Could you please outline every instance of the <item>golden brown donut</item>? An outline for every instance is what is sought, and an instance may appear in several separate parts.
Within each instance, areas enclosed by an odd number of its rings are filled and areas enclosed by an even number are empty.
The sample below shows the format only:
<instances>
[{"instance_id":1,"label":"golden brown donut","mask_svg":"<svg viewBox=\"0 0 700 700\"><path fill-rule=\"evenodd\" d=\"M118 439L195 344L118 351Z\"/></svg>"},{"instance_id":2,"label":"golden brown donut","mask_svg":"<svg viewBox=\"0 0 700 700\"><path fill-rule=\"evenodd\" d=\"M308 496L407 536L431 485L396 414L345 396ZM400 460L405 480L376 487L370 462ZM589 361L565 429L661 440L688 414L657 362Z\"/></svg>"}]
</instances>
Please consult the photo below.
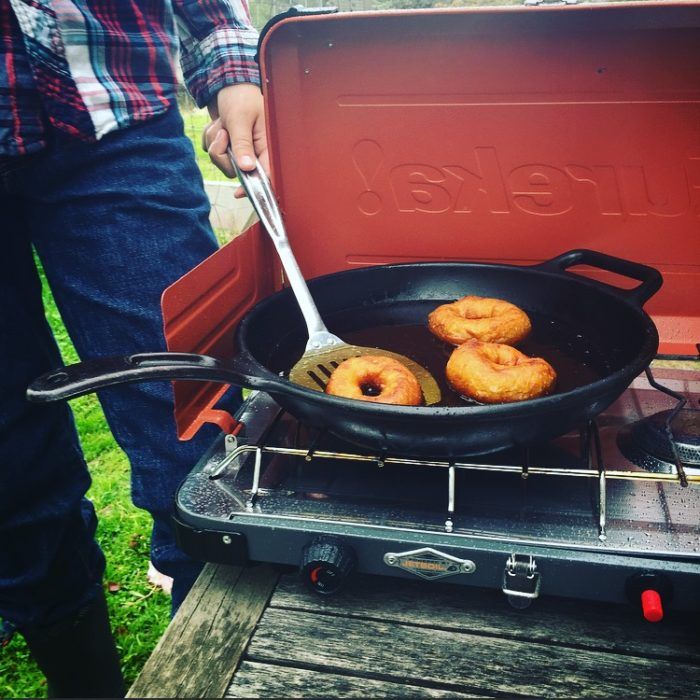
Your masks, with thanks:
<instances>
[{"instance_id":1,"label":"golden brown donut","mask_svg":"<svg viewBox=\"0 0 700 700\"><path fill-rule=\"evenodd\" d=\"M441 305L428 315L428 324L431 332L442 340L455 345L459 345L472 338L487 342L503 343L513 345L523 340L531 332L531 324L527 314L518 307L504 300L474 296L466 296L452 303Z\"/></svg>"},{"instance_id":2,"label":"golden brown donut","mask_svg":"<svg viewBox=\"0 0 700 700\"><path fill-rule=\"evenodd\" d=\"M376 355L365 355L350 358L342 362L331 375L325 389L326 393L338 396L366 401L400 405L420 405L423 401L422 391L418 380L412 372L398 360L388 357Z\"/></svg>"},{"instance_id":3,"label":"golden brown donut","mask_svg":"<svg viewBox=\"0 0 700 700\"><path fill-rule=\"evenodd\" d=\"M452 387L461 394L483 403L503 403L520 401L535 398L549 393L556 380L556 372L544 359L537 357L531 358L514 348L503 344L485 343L472 338L454 350L447 364L446 371L447 378Z\"/></svg>"}]
</instances>

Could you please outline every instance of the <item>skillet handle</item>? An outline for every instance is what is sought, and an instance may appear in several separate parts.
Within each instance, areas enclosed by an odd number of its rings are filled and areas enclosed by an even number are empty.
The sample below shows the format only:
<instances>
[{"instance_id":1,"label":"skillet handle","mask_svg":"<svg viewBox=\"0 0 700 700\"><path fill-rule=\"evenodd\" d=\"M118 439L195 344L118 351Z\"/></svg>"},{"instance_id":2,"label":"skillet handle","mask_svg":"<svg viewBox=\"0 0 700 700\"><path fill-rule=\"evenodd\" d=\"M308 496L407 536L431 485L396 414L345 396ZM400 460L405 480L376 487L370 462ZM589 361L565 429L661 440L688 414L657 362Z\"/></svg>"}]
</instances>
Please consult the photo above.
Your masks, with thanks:
<instances>
[{"instance_id":1,"label":"skillet handle","mask_svg":"<svg viewBox=\"0 0 700 700\"><path fill-rule=\"evenodd\" d=\"M562 273L572 266L582 264L588 265L638 280L642 283L633 289L622 289L606 283L588 279L592 283L603 286L640 307L659 290L663 283L663 278L659 271L648 266L588 249L577 249L565 253L550 260L534 266L542 270Z\"/></svg>"},{"instance_id":2,"label":"skillet handle","mask_svg":"<svg viewBox=\"0 0 700 700\"><path fill-rule=\"evenodd\" d=\"M258 377L248 372L246 359L238 356L231 362L225 363L213 357L191 353L160 352L135 354L125 357L102 358L74 364L54 370L36 379L27 390L27 399L32 402L43 403L74 398L108 386L141 381L166 380L200 380L234 384L254 389L268 390L275 388L279 391L279 384L275 381Z\"/></svg>"}]
</instances>

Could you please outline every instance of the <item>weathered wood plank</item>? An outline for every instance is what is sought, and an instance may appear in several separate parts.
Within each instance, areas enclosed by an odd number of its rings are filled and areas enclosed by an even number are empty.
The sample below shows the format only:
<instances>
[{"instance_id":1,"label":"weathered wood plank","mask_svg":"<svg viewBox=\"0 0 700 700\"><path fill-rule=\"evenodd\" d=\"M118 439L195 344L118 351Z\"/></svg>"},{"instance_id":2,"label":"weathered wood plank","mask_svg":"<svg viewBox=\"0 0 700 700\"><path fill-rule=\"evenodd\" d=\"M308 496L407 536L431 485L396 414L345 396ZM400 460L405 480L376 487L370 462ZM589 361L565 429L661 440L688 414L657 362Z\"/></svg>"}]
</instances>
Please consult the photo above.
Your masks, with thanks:
<instances>
[{"instance_id":1,"label":"weathered wood plank","mask_svg":"<svg viewBox=\"0 0 700 700\"><path fill-rule=\"evenodd\" d=\"M414 684L433 684L463 692L556 697L647 697L694 696L700 686L700 666L613 653L570 648L526 640L517 640L402 624L275 608L267 608L245 655L248 660L365 676L377 680Z\"/></svg>"},{"instance_id":2,"label":"weathered wood plank","mask_svg":"<svg viewBox=\"0 0 700 700\"><path fill-rule=\"evenodd\" d=\"M662 623L651 624L643 620L640 612L626 606L542 597L529 610L520 611L510 608L502 592L418 581L406 581L374 576L357 576L338 596L319 596L310 594L296 576L282 576L270 603L270 607L316 612L381 621L399 622L419 626L529 640L585 648L700 663L700 620L695 616L677 613L668 615Z\"/></svg>"},{"instance_id":3,"label":"weathered wood plank","mask_svg":"<svg viewBox=\"0 0 700 700\"><path fill-rule=\"evenodd\" d=\"M245 568L207 565L130 690L127 697L222 697L244 650L277 582L278 574L268 566Z\"/></svg>"},{"instance_id":4,"label":"weathered wood plank","mask_svg":"<svg viewBox=\"0 0 700 700\"><path fill-rule=\"evenodd\" d=\"M293 668L246 661L242 661L226 694L227 698L328 698L332 697L395 698L476 698L488 696L408 684L380 681L357 676L342 675L315 670Z\"/></svg>"}]
</instances>

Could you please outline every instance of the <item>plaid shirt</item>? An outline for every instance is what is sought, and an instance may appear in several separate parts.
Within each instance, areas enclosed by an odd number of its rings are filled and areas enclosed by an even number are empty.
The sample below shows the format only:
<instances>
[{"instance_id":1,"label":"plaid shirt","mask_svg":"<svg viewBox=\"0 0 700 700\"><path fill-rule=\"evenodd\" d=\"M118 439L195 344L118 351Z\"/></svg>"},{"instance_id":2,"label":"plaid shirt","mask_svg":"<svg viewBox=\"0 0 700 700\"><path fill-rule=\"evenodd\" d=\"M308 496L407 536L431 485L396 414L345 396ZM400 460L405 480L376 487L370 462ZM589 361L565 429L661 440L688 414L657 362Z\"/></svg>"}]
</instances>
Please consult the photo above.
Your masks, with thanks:
<instances>
[{"instance_id":1,"label":"plaid shirt","mask_svg":"<svg viewBox=\"0 0 700 700\"><path fill-rule=\"evenodd\" d=\"M244 82L260 84L259 71L254 59L257 46L257 33L251 24L245 0L0 0L0 38L3 44L0 59L0 155L24 155L44 147L47 125L87 141L95 140L112 131L164 112L175 100L177 79L175 66L178 44L185 83L200 107L205 106L221 87Z\"/></svg>"}]
</instances>

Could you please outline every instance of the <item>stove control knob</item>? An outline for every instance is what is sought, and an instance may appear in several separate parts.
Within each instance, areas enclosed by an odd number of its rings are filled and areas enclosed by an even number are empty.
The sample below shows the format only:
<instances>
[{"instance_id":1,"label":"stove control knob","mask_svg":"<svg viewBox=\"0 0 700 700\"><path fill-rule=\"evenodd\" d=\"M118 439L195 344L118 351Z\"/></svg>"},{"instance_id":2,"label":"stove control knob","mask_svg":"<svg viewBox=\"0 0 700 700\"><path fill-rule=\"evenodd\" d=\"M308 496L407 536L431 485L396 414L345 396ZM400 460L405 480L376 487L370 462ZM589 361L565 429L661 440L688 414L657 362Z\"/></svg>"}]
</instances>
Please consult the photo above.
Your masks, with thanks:
<instances>
[{"instance_id":1,"label":"stove control knob","mask_svg":"<svg viewBox=\"0 0 700 700\"><path fill-rule=\"evenodd\" d=\"M306 544L302 552L302 559L300 569L300 575L305 584L313 591L319 594L328 595L335 593L342 587L343 583L356 566L356 556L352 548L335 537L325 536L320 536Z\"/></svg>"},{"instance_id":2,"label":"stove control knob","mask_svg":"<svg viewBox=\"0 0 700 700\"><path fill-rule=\"evenodd\" d=\"M643 572L628 579L626 586L627 595L633 603L640 604L643 616L646 620L653 623L661 621L664 617L663 600L671 601L673 591L671 583L667 576L653 572Z\"/></svg>"}]
</instances>

